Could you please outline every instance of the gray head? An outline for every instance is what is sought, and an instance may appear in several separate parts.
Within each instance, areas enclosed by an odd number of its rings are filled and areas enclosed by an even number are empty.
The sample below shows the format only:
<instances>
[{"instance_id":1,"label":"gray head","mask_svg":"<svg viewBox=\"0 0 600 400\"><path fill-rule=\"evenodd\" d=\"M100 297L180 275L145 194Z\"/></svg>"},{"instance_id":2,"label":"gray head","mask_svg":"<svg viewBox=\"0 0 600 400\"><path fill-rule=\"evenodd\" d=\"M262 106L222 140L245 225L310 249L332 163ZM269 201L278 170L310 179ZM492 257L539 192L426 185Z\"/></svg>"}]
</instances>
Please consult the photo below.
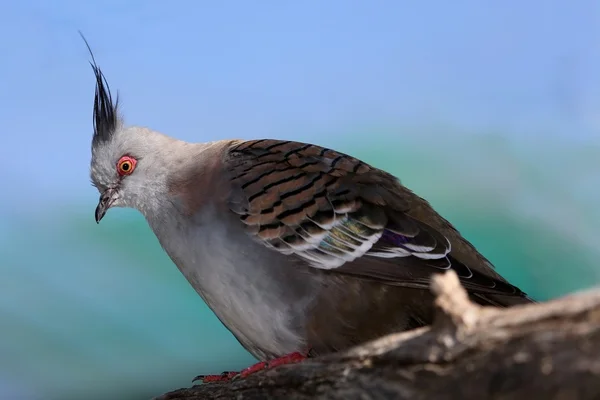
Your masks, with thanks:
<instances>
[{"instance_id":1,"label":"gray head","mask_svg":"<svg viewBox=\"0 0 600 400\"><path fill-rule=\"evenodd\" d=\"M127 207L136 208L146 215L149 208L156 206L161 199L160 195L165 193L167 169L165 163L176 140L146 128L138 127L125 127L118 108L118 99L113 100L107 81L92 56L92 66L96 80L96 84L93 113L94 125L90 174L92 183L100 193L100 200L95 212L96 223L100 221L110 207Z\"/></svg>"}]
</instances>

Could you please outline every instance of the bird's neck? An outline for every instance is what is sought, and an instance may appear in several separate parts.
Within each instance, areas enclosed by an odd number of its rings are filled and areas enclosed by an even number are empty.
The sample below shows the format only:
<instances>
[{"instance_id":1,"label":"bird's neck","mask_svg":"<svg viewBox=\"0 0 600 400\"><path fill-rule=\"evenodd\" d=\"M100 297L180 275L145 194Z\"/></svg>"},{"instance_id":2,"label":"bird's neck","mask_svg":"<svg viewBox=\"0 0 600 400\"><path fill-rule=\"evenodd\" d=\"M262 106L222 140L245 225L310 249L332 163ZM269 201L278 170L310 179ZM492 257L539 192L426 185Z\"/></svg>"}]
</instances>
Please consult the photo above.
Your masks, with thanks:
<instances>
[{"instance_id":1,"label":"bird's neck","mask_svg":"<svg viewBox=\"0 0 600 400\"><path fill-rule=\"evenodd\" d=\"M155 232L168 225L178 224L183 220L188 222L193 219L203 208L220 200L227 194L223 184L223 153L228 145L227 141L223 141L208 143L189 143L181 141L173 144L165 156L167 159L164 164L170 166L157 184L159 187L153 198L146 206L146 210L141 210Z\"/></svg>"}]
</instances>

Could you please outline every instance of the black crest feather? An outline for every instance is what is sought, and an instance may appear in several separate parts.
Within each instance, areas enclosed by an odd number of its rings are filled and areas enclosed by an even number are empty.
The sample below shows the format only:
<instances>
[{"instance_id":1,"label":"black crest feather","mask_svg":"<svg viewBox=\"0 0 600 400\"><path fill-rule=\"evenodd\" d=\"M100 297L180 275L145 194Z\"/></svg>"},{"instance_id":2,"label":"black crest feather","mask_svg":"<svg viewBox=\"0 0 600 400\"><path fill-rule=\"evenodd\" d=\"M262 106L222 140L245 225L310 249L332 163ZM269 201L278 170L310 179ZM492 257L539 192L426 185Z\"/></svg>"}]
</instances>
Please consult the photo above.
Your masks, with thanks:
<instances>
[{"instance_id":1,"label":"black crest feather","mask_svg":"<svg viewBox=\"0 0 600 400\"><path fill-rule=\"evenodd\" d=\"M87 41L81 32L79 32L87 47L91 57L90 64L94 72L96 80L93 114L94 133L92 143L93 148L99 143L111 141L110 140L116 129L118 124L118 94L114 102L113 101L109 86L105 77L101 70L97 65L91 48Z\"/></svg>"}]
</instances>

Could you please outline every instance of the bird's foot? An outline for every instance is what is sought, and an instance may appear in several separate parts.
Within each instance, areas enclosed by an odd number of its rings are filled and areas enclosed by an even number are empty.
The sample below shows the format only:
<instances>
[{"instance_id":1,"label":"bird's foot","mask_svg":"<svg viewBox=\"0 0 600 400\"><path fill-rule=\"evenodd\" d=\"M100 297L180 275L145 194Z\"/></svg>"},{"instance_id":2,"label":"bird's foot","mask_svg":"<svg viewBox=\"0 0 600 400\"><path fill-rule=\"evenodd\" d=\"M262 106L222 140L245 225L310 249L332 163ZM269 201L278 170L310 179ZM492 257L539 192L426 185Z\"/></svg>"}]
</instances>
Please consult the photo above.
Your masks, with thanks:
<instances>
[{"instance_id":1,"label":"bird's foot","mask_svg":"<svg viewBox=\"0 0 600 400\"><path fill-rule=\"evenodd\" d=\"M245 378L250 375L259 371L274 368L281 365L291 364L296 363L302 361L308 356L299 352L295 352L290 354L270 360L257 363L243 370L239 374L239 378Z\"/></svg>"},{"instance_id":2,"label":"bird's foot","mask_svg":"<svg viewBox=\"0 0 600 400\"><path fill-rule=\"evenodd\" d=\"M203 383L211 383L218 382L223 383L238 379L242 379L257 372L277 367L277 366L296 363L302 361L307 358L307 355L299 352L295 352L290 354L270 360L259 362L248 367L239 372L224 372L219 375L200 375L194 378L192 382L199 381Z\"/></svg>"},{"instance_id":3,"label":"bird's foot","mask_svg":"<svg viewBox=\"0 0 600 400\"><path fill-rule=\"evenodd\" d=\"M193 382L199 381L203 383L225 383L230 381L240 373L238 372L225 371L218 375L199 375L195 377L192 381Z\"/></svg>"}]
</instances>

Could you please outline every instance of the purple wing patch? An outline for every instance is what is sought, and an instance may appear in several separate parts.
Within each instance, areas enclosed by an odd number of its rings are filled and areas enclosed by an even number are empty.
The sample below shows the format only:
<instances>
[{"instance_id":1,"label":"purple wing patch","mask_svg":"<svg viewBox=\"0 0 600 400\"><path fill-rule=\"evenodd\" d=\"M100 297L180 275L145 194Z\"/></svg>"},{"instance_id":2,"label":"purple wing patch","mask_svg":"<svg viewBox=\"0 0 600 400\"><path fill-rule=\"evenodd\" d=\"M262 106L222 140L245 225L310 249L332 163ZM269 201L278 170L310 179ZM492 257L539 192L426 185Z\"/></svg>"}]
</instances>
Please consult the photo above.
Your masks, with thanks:
<instances>
[{"instance_id":1,"label":"purple wing patch","mask_svg":"<svg viewBox=\"0 0 600 400\"><path fill-rule=\"evenodd\" d=\"M407 237L396 233L389 230L385 229L382 235L380 240L396 246L400 246L409 242L410 238Z\"/></svg>"}]
</instances>

